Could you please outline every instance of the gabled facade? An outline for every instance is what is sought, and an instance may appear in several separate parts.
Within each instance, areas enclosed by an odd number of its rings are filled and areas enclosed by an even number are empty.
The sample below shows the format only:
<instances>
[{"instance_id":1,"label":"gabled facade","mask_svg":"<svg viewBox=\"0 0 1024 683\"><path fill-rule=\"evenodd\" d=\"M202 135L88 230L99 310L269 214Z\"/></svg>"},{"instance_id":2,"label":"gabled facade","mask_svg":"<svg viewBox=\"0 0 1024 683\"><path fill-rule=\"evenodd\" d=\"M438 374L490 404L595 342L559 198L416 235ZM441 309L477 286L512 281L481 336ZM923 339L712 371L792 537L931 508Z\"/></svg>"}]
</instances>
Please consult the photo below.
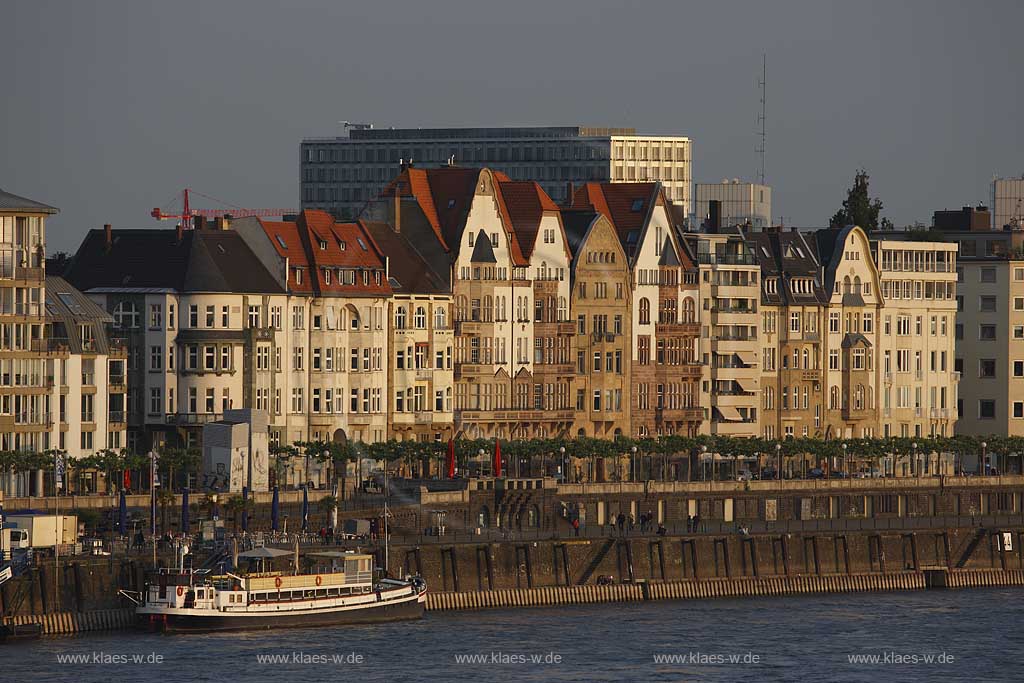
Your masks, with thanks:
<instances>
[{"instance_id":1,"label":"gabled facade","mask_svg":"<svg viewBox=\"0 0 1024 683\"><path fill-rule=\"evenodd\" d=\"M696 269L685 246L678 242L669 204L659 183L587 183L574 195L573 208L589 208L607 217L614 226L630 270L632 328L630 332L632 344L630 377L633 388L630 407L631 433L636 436L698 433L704 416L699 397L701 370L697 354L698 321Z\"/></svg>"},{"instance_id":2,"label":"gabled facade","mask_svg":"<svg viewBox=\"0 0 1024 683\"><path fill-rule=\"evenodd\" d=\"M603 214L587 209L565 209L563 213L563 222L572 252L571 309L576 321L576 386L574 435L603 438L632 434L630 407L632 352L632 299L631 274L626 256L610 219Z\"/></svg>"},{"instance_id":3,"label":"gabled facade","mask_svg":"<svg viewBox=\"0 0 1024 683\"><path fill-rule=\"evenodd\" d=\"M823 389L826 399L824 434L825 438L858 438L879 436L879 380L884 369L878 366L881 316L884 305L880 289L880 282L867 235L860 227L850 226L839 230L819 230L814 235L818 260L822 263L823 287L829 302L823 352L826 358Z\"/></svg>"},{"instance_id":4,"label":"gabled facade","mask_svg":"<svg viewBox=\"0 0 1024 683\"><path fill-rule=\"evenodd\" d=\"M761 265L761 306L760 327L761 359L761 432L765 438L809 437L820 438L824 435L823 345L822 331L825 325L827 297L821 285L821 271L813 249L802 233L773 231L748 233L746 237Z\"/></svg>"},{"instance_id":5,"label":"gabled facade","mask_svg":"<svg viewBox=\"0 0 1024 683\"><path fill-rule=\"evenodd\" d=\"M572 406L572 327L568 317L568 274L569 256L558 208L534 182L512 182L505 175L488 170L450 167L426 170L407 167L363 213L368 217L402 216L403 232L411 213L410 227L430 263L445 262L451 273L455 331L454 376L456 433L471 437L523 438L560 435L569 432L574 418ZM408 212L406 204L415 203L417 212Z\"/></svg>"}]
</instances>

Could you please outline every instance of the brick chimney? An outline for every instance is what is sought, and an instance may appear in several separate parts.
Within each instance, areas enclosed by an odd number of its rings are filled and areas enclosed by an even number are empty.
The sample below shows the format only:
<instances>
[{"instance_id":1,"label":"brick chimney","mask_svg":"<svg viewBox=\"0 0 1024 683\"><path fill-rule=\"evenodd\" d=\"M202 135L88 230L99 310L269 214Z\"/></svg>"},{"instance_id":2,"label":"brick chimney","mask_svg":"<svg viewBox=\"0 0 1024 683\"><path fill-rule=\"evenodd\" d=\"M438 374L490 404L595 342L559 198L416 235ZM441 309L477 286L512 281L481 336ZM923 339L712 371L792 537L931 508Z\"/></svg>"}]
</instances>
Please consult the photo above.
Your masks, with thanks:
<instances>
[{"instance_id":1,"label":"brick chimney","mask_svg":"<svg viewBox=\"0 0 1024 683\"><path fill-rule=\"evenodd\" d=\"M111 224L104 224L105 244L105 251L108 252L112 249L112 228Z\"/></svg>"},{"instance_id":2,"label":"brick chimney","mask_svg":"<svg viewBox=\"0 0 1024 683\"><path fill-rule=\"evenodd\" d=\"M396 184L393 196L393 222L394 230L397 234L401 232L401 198L402 182L396 183Z\"/></svg>"}]
</instances>

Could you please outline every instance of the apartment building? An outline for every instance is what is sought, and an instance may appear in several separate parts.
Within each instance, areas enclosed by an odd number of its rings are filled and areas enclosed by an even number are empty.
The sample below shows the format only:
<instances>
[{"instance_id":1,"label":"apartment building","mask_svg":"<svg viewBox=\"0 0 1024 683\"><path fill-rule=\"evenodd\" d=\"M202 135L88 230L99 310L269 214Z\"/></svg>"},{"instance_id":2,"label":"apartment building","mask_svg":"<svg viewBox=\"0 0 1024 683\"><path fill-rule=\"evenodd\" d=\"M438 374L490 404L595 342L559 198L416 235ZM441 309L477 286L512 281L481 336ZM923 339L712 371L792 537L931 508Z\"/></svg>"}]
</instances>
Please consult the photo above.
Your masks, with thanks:
<instances>
[{"instance_id":1,"label":"apartment building","mask_svg":"<svg viewBox=\"0 0 1024 683\"><path fill-rule=\"evenodd\" d=\"M839 230L819 230L811 235L822 270L821 284L827 298L827 326L823 331L823 381L825 401L823 428L825 438L861 438L879 435L879 369L877 365L880 331L882 300L880 282L867 234L859 227L849 226Z\"/></svg>"},{"instance_id":2,"label":"apartment building","mask_svg":"<svg viewBox=\"0 0 1024 683\"><path fill-rule=\"evenodd\" d=\"M126 377L127 349L123 340L111 335L112 316L62 278L47 275L45 285L46 327L44 331L52 372L48 377L50 392L47 398L51 410L49 441L52 447L65 451L71 459L84 457L104 449L119 451L127 445L126 393ZM87 480L81 482L86 490L97 490L95 485ZM82 476L93 477L96 473L86 472Z\"/></svg>"},{"instance_id":3,"label":"apartment building","mask_svg":"<svg viewBox=\"0 0 1024 683\"><path fill-rule=\"evenodd\" d=\"M612 222L606 215L590 209L563 209L562 218L571 253L571 312L576 321L575 358L576 369L575 404L576 417L572 433L578 436L609 438L633 434L630 409L632 353L632 279L627 257Z\"/></svg>"},{"instance_id":4,"label":"apartment building","mask_svg":"<svg viewBox=\"0 0 1024 683\"><path fill-rule=\"evenodd\" d=\"M765 232L748 234L747 238L759 261L761 272L761 309L759 337L761 345L761 416L762 436L770 439L794 437L822 438L824 434L823 331L825 327L828 297L822 287L815 250L802 233L771 230Z\"/></svg>"},{"instance_id":5,"label":"apartment building","mask_svg":"<svg viewBox=\"0 0 1024 683\"><path fill-rule=\"evenodd\" d=\"M54 371L54 363L44 336L46 320L45 301L45 223L47 217L57 213L57 209L39 202L0 190L0 450L44 450L53 447L51 419L51 381ZM20 482L8 482L24 488L30 484L24 476Z\"/></svg>"},{"instance_id":6,"label":"apartment building","mask_svg":"<svg viewBox=\"0 0 1024 683\"><path fill-rule=\"evenodd\" d=\"M413 162L423 169L451 165L487 167L513 180L538 182L546 194L557 202L569 202L572 187L588 182L662 182L667 197L682 217L691 212L692 146L689 137L638 134L634 128L556 127L517 127L378 129L363 125L351 128L347 137L307 138L300 145L301 196L303 208L323 209L345 220L359 215L366 203L379 197L391 181L399 162Z\"/></svg>"},{"instance_id":7,"label":"apartment building","mask_svg":"<svg viewBox=\"0 0 1024 683\"><path fill-rule=\"evenodd\" d=\"M700 386L700 405L708 407L708 419L702 426L702 433L736 436L755 436L760 434L761 375L760 364L761 349L758 337L760 293L758 262L750 246L739 231L734 228L699 234L685 233L683 237L694 254L699 270L700 333L699 350L701 361L705 367Z\"/></svg>"},{"instance_id":8,"label":"apartment building","mask_svg":"<svg viewBox=\"0 0 1024 683\"><path fill-rule=\"evenodd\" d=\"M957 244L941 242L919 242L891 239L872 239L873 256L879 275L883 305L877 358L881 360L881 429L884 436L918 437L952 435L956 420L957 390L960 375L955 368L956 281Z\"/></svg>"},{"instance_id":9,"label":"apartment building","mask_svg":"<svg viewBox=\"0 0 1024 683\"><path fill-rule=\"evenodd\" d=\"M631 337L630 380L633 389L630 408L631 434L638 436L665 434L696 434L705 416L699 398L701 368L697 354L698 321L697 314L697 270L686 247L679 242L669 201L660 183L586 183L573 197L573 208L593 210L607 217L613 224L629 266L632 294L630 298Z\"/></svg>"},{"instance_id":10,"label":"apartment building","mask_svg":"<svg viewBox=\"0 0 1024 683\"><path fill-rule=\"evenodd\" d=\"M286 415L281 395L288 396L290 376L285 372L284 355L292 346L292 328L289 324L289 302L283 281L265 267L236 232L219 220L215 228L202 225L196 230L105 229L89 231L63 276L113 316L114 333L127 343L127 446L137 452L168 445L200 446L202 425L221 418L225 409L255 406L254 397L267 398L277 410L272 422L280 427ZM308 316L303 303L300 315L304 321ZM305 343L304 333L295 337Z\"/></svg>"},{"instance_id":11,"label":"apartment building","mask_svg":"<svg viewBox=\"0 0 1024 683\"><path fill-rule=\"evenodd\" d=\"M271 397L271 440L289 444L297 440L379 442L388 439L389 305L392 292L385 255L362 223L338 223L327 212L308 210L287 221L243 220L235 224L235 231L269 272L283 274L288 307L268 324L277 331L283 324L290 336L273 349L274 357L257 358L257 367L273 365L275 384L252 402L257 409L267 405Z\"/></svg>"},{"instance_id":12,"label":"apartment building","mask_svg":"<svg viewBox=\"0 0 1024 683\"><path fill-rule=\"evenodd\" d=\"M454 435L454 333L452 321L451 273L446 269L437 272L401 227L401 211L397 222L390 223L364 222L363 226L385 257L389 283L392 291L387 317L390 321L388 379L389 397L388 436L398 440L445 441Z\"/></svg>"},{"instance_id":13,"label":"apartment building","mask_svg":"<svg viewBox=\"0 0 1024 683\"><path fill-rule=\"evenodd\" d=\"M954 376L960 379L955 402L956 414L955 432L959 434L984 435L989 434L1024 435L1024 230L1019 224L990 228L987 207L965 207L959 212L935 211L934 228L942 232L948 243L958 247L956 258L956 319L954 325ZM1009 219L997 219L997 224Z\"/></svg>"},{"instance_id":14,"label":"apartment building","mask_svg":"<svg viewBox=\"0 0 1024 683\"><path fill-rule=\"evenodd\" d=\"M402 230L439 272L445 267L452 273L455 335L454 370L456 433L470 436L511 438L552 437L568 433L575 418L573 398L575 328L569 317L569 252L558 208L536 183L511 181L506 175L491 170L450 167L427 170L407 167L363 213L369 219L400 214Z\"/></svg>"}]
</instances>

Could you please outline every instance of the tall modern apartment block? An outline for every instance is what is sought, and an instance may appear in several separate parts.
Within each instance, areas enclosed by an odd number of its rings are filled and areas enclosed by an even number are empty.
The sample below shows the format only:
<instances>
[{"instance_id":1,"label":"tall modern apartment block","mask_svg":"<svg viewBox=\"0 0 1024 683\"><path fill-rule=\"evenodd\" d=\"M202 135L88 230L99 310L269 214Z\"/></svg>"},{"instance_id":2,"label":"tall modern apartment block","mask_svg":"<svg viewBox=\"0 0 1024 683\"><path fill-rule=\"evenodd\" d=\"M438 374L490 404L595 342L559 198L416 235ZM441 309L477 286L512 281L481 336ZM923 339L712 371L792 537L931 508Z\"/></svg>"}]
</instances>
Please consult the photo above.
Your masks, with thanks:
<instances>
[{"instance_id":1,"label":"tall modern apartment block","mask_svg":"<svg viewBox=\"0 0 1024 683\"><path fill-rule=\"evenodd\" d=\"M554 201L563 203L570 199L570 185L579 186L589 181L612 182L658 181L680 216L691 212L692 154L690 138L682 136L640 135L632 128L568 127L549 127L395 129L353 128L348 137L308 138L301 143L301 207L308 209L323 209L344 220L356 217L369 200L376 198L392 179L400 162L412 163L423 169L449 165L483 167L502 172L512 180L535 180Z\"/></svg>"}]
</instances>

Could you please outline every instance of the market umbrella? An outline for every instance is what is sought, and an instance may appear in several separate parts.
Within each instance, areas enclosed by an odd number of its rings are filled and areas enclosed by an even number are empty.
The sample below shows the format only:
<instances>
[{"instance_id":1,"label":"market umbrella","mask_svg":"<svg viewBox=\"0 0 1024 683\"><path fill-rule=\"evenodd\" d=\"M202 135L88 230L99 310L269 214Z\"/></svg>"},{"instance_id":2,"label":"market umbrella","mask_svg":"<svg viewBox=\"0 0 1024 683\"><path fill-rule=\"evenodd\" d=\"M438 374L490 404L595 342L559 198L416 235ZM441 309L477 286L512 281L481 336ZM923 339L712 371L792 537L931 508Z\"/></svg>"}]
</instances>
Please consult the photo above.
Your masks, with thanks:
<instances>
[{"instance_id":1,"label":"market umbrella","mask_svg":"<svg viewBox=\"0 0 1024 683\"><path fill-rule=\"evenodd\" d=\"M182 492L181 526L181 530L183 534L188 534L190 530L189 501L189 489L185 488Z\"/></svg>"},{"instance_id":2,"label":"market umbrella","mask_svg":"<svg viewBox=\"0 0 1024 683\"><path fill-rule=\"evenodd\" d=\"M247 513L248 505L248 487L243 485L242 492L242 499L243 503L242 508L241 528L244 533L248 530L248 511Z\"/></svg>"},{"instance_id":3,"label":"market umbrella","mask_svg":"<svg viewBox=\"0 0 1024 683\"><path fill-rule=\"evenodd\" d=\"M279 530L279 490L276 485L273 489L271 515L271 520L272 530L276 532Z\"/></svg>"},{"instance_id":4,"label":"market umbrella","mask_svg":"<svg viewBox=\"0 0 1024 683\"><path fill-rule=\"evenodd\" d=\"M502 465L501 456L500 441L496 439L495 443L494 460L493 471L496 478L502 476Z\"/></svg>"},{"instance_id":5,"label":"market umbrella","mask_svg":"<svg viewBox=\"0 0 1024 683\"><path fill-rule=\"evenodd\" d=\"M118 525L120 534L123 536L127 535L128 529L128 520L126 496L124 489L120 490L119 509L119 516Z\"/></svg>"},{"instance_id":6,"label":"market umbrella","mask_svg":"<svg viewBox=\"0 0 1024 683\"><path fill-rule=\"evenodd\" d=\"M308 531L308 489L304 484L302 488L303 493L302 510L302 531Z\"/></svg>"},{"instance_id":7,"label":"market umbrella","mask_svg":"<svg viewBox=\"0 0 1024 683\"><path fill-rule=\"evenodd\" d=\"M452 438L449 438L448 444L446 464L447 468L447 475L449 479L455 479L455 455L454 442Z\"/></svg>"}]
</instances>

